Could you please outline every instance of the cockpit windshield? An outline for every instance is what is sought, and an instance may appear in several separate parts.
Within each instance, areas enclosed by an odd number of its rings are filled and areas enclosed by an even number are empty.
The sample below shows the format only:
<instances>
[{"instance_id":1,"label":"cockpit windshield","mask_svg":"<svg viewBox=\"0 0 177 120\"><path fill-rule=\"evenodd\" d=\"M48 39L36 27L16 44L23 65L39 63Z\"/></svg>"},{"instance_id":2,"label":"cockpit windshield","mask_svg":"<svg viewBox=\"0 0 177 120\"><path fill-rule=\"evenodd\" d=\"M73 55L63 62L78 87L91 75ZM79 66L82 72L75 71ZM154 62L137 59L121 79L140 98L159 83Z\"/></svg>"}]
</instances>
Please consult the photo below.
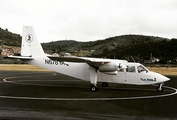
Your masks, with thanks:
<instances>
[{"instance_id":1,"label":"cockpit windshield","mask_svg":"<svg viewBox=\"0 0 177 120\"><path fill-rule=\"evenodd\" d=\"M137 66L137 68L139 73L144 72L142 71L148 72L148 69L145 67L141 65Z\"/></svg>"}]
</instances>

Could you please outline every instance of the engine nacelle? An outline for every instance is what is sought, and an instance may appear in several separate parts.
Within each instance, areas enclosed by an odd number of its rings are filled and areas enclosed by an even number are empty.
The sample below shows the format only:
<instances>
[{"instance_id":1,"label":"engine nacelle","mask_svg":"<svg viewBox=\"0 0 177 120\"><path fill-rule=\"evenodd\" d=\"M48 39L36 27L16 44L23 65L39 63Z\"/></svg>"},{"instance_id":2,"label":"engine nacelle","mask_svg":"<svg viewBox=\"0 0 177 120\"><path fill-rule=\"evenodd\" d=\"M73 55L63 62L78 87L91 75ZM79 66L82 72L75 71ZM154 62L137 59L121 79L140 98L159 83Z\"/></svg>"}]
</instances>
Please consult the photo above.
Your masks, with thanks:
<instances>
[{"instance_id":1,"label":"engine nacelle","mask_svg":"<svg viewBox=\"0 0 177 120\"><path fill-rule=\"evenodd\" d=\"M119 64L111 63L106 63L108 64L104 64L100 66L99 67L99 71L102 72L113 72L121 70L119 68Z\"/></svg>"},{"instance_id":2,"label":"engine nacelle","mask_svg":"<svg viewBox=\"0 0 177 120\"><path fill-rule=\"evenodd\" d=\"M108 64L104 64L100 66L99 67L99 71L105 74L112 75L117 75L117 72L120 70L126 69L127 67L127 66L121 63L106 63Z\"/></svg>"},{"instance_id":3,"label":"engine nacelle","mask_svg":"<svg viewBox=\"0 0 177 120\"><path fill-rule=\"evenodd\" d=\"M115 72L101 72L108 75L117 75L118 71L113 71Z\"/></svg>"}]
</instances>

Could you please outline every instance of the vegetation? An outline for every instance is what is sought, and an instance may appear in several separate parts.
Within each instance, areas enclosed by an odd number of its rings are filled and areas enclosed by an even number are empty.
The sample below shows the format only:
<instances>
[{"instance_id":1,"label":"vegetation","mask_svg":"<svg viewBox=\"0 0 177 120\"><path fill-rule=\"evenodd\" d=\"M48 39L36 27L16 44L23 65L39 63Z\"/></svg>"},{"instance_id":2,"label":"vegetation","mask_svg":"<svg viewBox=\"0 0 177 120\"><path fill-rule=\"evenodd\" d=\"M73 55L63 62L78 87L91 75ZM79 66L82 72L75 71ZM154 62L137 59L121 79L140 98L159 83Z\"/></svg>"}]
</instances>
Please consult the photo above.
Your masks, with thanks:
<instances>
[{"instance_id":1,"label":"vegetation","mask_svg":"<svg viewBox=\"0 0 177 120\"><path fill-rule=\"evenodd\" d=\"M106 40L101 40L86 42L80 42L72 40L63 40L46 43L42 43L45 52L49 54L57 53L60 54L69 53L73 55L80 56L100 57L115 59L113 58L120 59L125 59L129 61L131 61L131 57L132 55L136 62L148 62L148 61L153 59L154 58L159 58L161 63L165 64L166 63L176 63L177 55L177 39L169 39L158 37L151 36L137 35L123 35L121 36L117 36L104 39ZM12 33L7 30L0 29L0 46L4 45L9 46L15 46L20 47L22 37L20 35ZM11 61L0 58L0 63L11 63ZM13 63L19 63L19 61L13 61ZM2 51L1 49L0 52Z\"/></svg>"},{"instance_id":2,"label":"vegetation","mask_svg":"<svg viewBox=\"0 0 177 120\"><path fill-rule=\"evenodd\" d=\"M169 41L164 40L157 42L151 42L153 41L146 43L142 43L134 45L133 44L125 47L121 46L118 46L114 49L109 51L108 49L107 51L105 50L102 54L109 58L114 58L116 55L116 58L129 59L130 59L130 56L133 56L136 60L137 61L144 62L146 60L152 59L151 56L151 54L155 57L160 59L161 60L160 63L165 63L169 62L172 63L176 63L177 53L177 39L173 39Z\"/></svg>"},{"instance_id":3,"label":"vegetation","mask_svg":"<svg viewBox=\"0 0 177 120\"><path fill-rule=\"evenodd\" d=\"M149 36L135 35L123 35L121 36L111 37L104 40L100 40L88 42L79 42L71 40L55 41L56 42L44 43L42 45L45 50L47 50L48 48L49 51L54 53L55 52L59 53L64 52L69 52L73 54L78 55L79 51L84 50L89 51L93 53L91 56L97 56L102 55L100 56L105 56L104 53L110 51L115 50L115 48L125 48L129 46L135 46L141 44L147 44L152 42L169 41L169 39L162 38ZM88 55L83 55L86 56ZM93 52L94 51L96 52Z\"/></svg>"},{"instance_id":4,"label":"vegetation","mask_svg":"<svg viewBox=\"0 0 177 120\"><path fill-rule=\"evenodd\" d=\"M16 47L21 45L21 41L22 37L21 38L20 34L16 34L8 31L8 29L4 30L0 28L0 45L17 46Z\"/></svg>"}]
</instances>

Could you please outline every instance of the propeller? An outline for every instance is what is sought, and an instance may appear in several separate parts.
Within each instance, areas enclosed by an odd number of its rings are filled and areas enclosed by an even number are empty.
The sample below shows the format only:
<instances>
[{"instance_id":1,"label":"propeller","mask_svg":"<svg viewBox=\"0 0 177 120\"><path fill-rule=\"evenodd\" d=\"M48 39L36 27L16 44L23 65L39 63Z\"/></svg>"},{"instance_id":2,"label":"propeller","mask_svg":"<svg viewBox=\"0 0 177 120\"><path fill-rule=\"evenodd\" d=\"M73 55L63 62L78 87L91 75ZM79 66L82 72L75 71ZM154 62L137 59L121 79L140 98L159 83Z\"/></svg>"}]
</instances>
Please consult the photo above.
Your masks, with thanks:
<instances>
[{"instance_id":1,"label":"propeller","mask_svg":"<svg viewBox=\"0 0 177 120\"><path fill-rule=\"evenodd\" d=\"M119 64L118 68L121 69L126 69L128 67L126 65L119 63Z\"/></svg>"}]
</instances>

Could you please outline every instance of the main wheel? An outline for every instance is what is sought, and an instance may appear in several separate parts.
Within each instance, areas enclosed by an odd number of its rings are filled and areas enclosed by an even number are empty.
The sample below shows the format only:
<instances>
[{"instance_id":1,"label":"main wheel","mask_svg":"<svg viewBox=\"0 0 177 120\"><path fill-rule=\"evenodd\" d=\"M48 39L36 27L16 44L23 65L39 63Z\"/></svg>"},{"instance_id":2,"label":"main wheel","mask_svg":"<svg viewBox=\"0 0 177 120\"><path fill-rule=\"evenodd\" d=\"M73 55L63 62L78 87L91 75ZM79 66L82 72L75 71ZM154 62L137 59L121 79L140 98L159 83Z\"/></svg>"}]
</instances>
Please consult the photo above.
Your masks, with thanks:
<instances>
[{"instance_id":1,"label":"main wheel","mask_svg":"<svg viewBox=\"0 0 177 120\"><path fill-rule=\"evenodd\" d=\"M92 92L96 92L98 89L98 87L96 86L91 86L91 90Z\"/></svg>"}]
</instances>

